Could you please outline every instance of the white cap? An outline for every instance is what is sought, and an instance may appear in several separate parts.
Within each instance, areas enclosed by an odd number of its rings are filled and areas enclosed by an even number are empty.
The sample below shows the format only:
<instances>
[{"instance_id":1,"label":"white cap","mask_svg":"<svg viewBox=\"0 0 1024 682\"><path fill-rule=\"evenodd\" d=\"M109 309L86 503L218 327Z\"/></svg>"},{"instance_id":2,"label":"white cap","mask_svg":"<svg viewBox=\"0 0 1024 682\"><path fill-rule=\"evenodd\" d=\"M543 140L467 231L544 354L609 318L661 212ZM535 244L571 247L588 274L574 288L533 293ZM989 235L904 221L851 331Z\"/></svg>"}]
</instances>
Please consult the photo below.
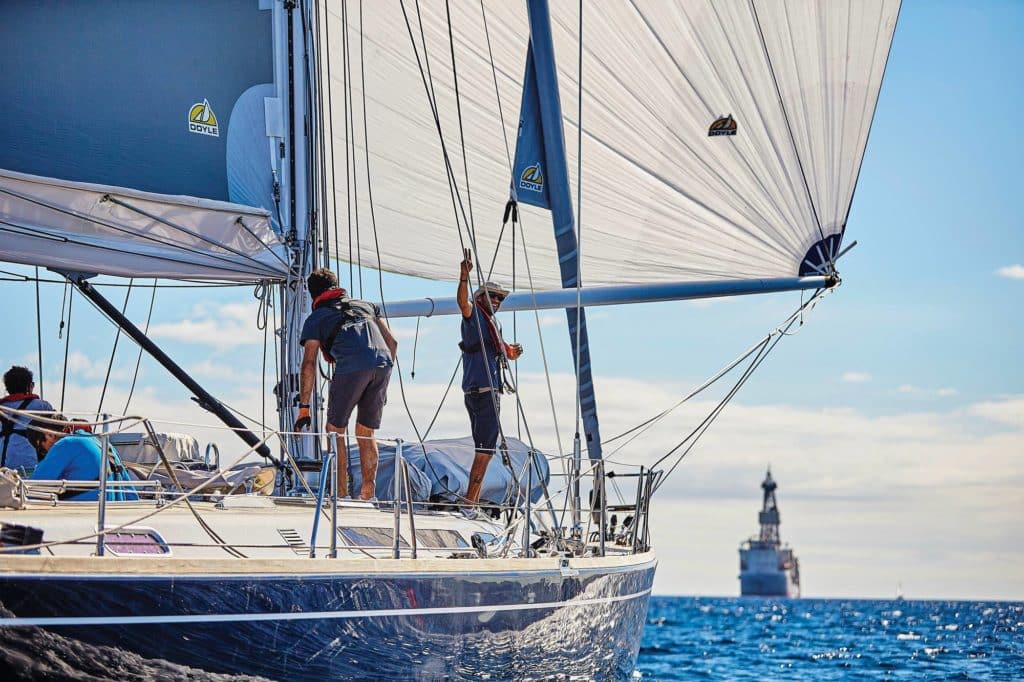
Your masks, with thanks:
<instances>
[{"instance_id":1,"label":"white cap","mask_svg":"<svg viewBox=\"0 0 1024 682\"><path fill-rule=\"evenodd\" d=\"M493 282L487 281L475 291L474 298L477 298L486 293L493 293L498 294L503 297L507 297L510 292L498 284Z\"/></svg>"}]
</instances>

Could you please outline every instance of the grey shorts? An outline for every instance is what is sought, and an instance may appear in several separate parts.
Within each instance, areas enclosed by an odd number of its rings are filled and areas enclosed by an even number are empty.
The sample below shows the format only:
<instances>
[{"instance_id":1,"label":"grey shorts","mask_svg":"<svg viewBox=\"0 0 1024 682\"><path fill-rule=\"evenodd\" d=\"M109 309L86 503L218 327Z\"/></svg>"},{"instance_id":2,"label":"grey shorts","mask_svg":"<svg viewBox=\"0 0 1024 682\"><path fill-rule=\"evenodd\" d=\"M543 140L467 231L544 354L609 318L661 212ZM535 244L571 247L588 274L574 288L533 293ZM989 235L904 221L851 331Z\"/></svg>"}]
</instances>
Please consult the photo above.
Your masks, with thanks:
<instances>
[{"instance_id":1,"label":"grey shorts","mask_svg":"<svg viewBox=\"0 0 1024 682\"><path fill-rule=\"evenodd\" d=\"M335 375L330 383L327 417L328 423L337 428L347 428L352 411L358 406L356 422L369 429L379 429L383 411L386 402L387 391L392 367L379 367L371 369Z\"/></svg>"}]
</instances>

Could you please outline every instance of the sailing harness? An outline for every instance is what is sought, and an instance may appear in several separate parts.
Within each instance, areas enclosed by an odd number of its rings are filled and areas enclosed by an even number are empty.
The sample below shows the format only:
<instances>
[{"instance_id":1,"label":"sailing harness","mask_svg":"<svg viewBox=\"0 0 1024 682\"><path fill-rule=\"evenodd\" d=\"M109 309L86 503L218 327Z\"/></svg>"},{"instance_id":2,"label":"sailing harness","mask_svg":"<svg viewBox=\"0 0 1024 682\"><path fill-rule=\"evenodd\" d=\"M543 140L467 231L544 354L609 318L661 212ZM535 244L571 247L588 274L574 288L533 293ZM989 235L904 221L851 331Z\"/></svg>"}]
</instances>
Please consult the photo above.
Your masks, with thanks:
<instances>
[{"instance_id":1,"label":"sailing harness","mask_svg":"<svg viewBox=\"0 0 1024 682\"><path fill-rule=\"evenodd\" d=\"M509 368L508 363L509 345L503 341L497 322L486 305L482 301L477 301L473 304L480 312L487 324L487 328L490 338L497 353L495 358L499 372L500 387L498 387L499 392L509 394L515 393L515 388L508 376ZM458 345L461 351L468 354L480 353L483 349L483 345L480 341L469 344L460 341ZM482 388L474 392L488 392L491 388Z\"/></svg>"},{"instance_id":2,"label":"sailing harness","mask_svg":"<svg viewBox=\"0 0 1024 682\"><path fill-rule=\"evenodd\" d=\"M8 448L11 437L16 434L24 437L27 433L27 429L18 429L14 416L8 416L0 414L0 423L2 423L2 428L0 428L0 436L3 440L2 453L0 456L0 467L5 467L6 463ZM31 393L20 393L18 394L11 394L0 400L0 404L12 403L20 399L21 401L15 409L19 411L25 410L30 403L34 400L39 399L38 395Z\"/></svg>"}]
</instances>

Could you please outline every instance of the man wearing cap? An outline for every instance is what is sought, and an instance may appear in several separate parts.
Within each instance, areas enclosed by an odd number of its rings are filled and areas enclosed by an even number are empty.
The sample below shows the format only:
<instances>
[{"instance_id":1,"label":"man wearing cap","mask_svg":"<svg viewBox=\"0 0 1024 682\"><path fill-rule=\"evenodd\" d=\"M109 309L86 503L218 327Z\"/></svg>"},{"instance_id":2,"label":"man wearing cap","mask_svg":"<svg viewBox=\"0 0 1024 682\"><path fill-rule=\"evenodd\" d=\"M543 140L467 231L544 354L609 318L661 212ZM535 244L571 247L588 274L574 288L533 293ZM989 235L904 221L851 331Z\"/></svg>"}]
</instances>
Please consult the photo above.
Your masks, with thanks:
<instances>
[{"instance_id":1,"label":"man wearing cap","mask_svg":"<svg viewBox=\"0 0 1024 682\"><path fill-rule=\"evenodd\" d=\"M469 297L469 274L473 268L471 252L467 248L461 263L457 299L462 315L460 348L462 352L463 379L462 384L476 452L469 479L467 500L473 503L479 502L485 472L496 447L499 433L500 397L502 384L500 366L504 359L517 360L523 352L521 345L505 343L494 315L508 294L507 290L492 282L486 282L475 291L472 302Z\"/></svg>"}]
</instances>

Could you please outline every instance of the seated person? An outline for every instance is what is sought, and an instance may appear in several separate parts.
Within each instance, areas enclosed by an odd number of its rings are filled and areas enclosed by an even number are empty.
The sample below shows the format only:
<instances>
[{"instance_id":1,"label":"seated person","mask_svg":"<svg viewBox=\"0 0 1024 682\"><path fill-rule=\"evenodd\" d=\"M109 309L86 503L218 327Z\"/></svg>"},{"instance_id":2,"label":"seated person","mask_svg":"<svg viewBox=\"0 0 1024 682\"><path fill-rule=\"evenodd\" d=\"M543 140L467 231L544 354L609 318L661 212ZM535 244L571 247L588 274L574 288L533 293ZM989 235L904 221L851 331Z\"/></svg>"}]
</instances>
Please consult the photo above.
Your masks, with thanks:
<instances>
[{"instance_id":1,"label":"seated person","mask_svg":"<svg viewBox=\"0 0 1024 682\"><path fill-rule=\"evenodd\" d=\"M13 469L31 470L37 463L36 453L26 436L26 428L31 417L27 415L19 416L0 414L0 449L0 465ZM31 411L53 411L52 405L33 392L35 387L33 373L27 367L13 366L3 376L7 395L0 399L0 405L13 409Z\"/></svg>"},{"instance_id":2,"label":"seated person","mask_svg":"<svg viewBox=\"0 0 1024 682\"><path fill-rule=\"evenodd\" d=\"M28 427L33 432L42 435L34 439L41 443L37 448L45 454L29 479L42 480L98 481L102 455L100 439L82 428L63 436L54 436L55 425L35 420ZM114 447L108 446L107 458L108 481L125 481L130 479ZM138 494L133 487L108 487L107 501L139 500ZM75 493L71 492L62 495L61 499L80 501L98 500L98 488ZM51 441L49 446L42 445L43 441Z\"/></svg>"}]
</instances>

